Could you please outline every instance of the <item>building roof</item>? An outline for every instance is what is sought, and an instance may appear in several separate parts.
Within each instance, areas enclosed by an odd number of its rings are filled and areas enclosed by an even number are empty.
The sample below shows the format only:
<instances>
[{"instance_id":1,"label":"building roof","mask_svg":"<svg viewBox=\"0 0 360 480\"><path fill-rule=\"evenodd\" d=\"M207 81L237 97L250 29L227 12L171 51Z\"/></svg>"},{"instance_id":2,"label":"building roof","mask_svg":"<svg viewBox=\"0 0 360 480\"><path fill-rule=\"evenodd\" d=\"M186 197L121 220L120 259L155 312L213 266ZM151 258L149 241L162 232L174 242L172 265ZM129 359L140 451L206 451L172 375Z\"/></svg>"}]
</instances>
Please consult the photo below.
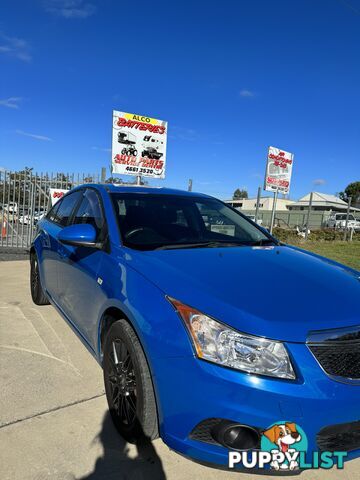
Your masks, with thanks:
<instances>
[{"instance_id":1,"label":"building roof","mask_svg":"<svg viewBox=\"0 0 360 480\"><path fill-rule=\"evenodd\" d=\"M339 198L334 195L317 192L313 192L313 196L312 203L313 206L328 207L332 207L345 210L349 206L346 202ZM298 200L298 201L291 204L292 207L301 206L308 206L309 204L311 192L307 194ZM356 209L355 207L351 207L351 211L357 210L355 211L360 211L360 209Z\"/></svg>"},{"instance_id":2,"label":"building roof","mask_svg":"<svg viewBox=\"0 0 360 480\"><path fill-rule=\"evenodd\" d=\"M313 192L313 202L321 202L334 203L347 206L347 203L342 200L334 195L316 192ZM311 193L308 193L308 194L301 198L300 198L298 202L304 202L309 203Z\"/></svg>"},{"instance_id":3,"label":"building roof","mask_svg":"<svg viewBox=\"0 0 360 480\"><path fill-rule=\"evenodd\" d=\"M231 203L247 201L257 201L257 197L251 197L249 198L238 198L234 199L224 200L225 203ZM260 199L260 201L270 200L272 201L274 197L272 196L261 196ZM278 198L277 201L284 201L290 204L294 203L294 201L288 199L282 198Z\"/></svg>"}]
</instances>

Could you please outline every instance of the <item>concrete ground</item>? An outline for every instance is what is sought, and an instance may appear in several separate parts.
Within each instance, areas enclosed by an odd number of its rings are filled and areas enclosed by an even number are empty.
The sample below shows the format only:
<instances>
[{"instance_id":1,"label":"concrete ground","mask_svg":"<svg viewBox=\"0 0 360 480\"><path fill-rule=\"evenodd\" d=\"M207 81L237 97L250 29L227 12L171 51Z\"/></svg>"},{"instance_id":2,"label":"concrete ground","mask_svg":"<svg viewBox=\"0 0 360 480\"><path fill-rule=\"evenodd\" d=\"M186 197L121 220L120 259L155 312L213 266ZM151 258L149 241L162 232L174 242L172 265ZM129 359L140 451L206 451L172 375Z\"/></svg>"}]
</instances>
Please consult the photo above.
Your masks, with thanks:
<instances>
[{"instance_id":1,"label":"concrete ground","mask_svg":"<svg viewBox=\"0 0 360 480\"><path fill-rule=\"evenodd\" d=\"M196 479L219 480L233 479L235 474L244 479L268 477L220 471L199 465L184 458L169 450L160 439L148 445L135 446L127 444L115 431L108 416L101 369L67 325L51 306L37 307L32 303L29 291L29 265L27 261L0 262L0 480L50 479L55 480L91 479L144 480L192 480ZM343 471L306 471L299 478L306 480L349 480L360 479L360 459L348 463Z\"/></svg>"}]
</instances>

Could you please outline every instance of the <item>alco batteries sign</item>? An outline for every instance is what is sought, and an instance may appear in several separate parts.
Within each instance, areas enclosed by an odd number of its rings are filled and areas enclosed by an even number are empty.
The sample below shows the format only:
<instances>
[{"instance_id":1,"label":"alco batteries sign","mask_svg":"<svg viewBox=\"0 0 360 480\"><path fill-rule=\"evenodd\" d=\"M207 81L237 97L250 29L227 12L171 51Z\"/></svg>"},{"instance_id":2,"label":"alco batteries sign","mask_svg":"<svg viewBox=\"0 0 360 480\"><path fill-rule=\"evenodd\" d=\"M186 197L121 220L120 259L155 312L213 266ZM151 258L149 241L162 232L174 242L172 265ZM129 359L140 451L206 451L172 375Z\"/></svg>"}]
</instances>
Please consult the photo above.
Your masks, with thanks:
<instances>
[{"instance_id":1,"label":"alco batteries sign","mask_svg":"<svg viewBox=\"0 0 360 480\"><path fill-rule=\"evenodd\" d=\"M113 111L112 148L112 172L119 174L138 175L155 178L165 178L166 151L167 131L167 122L149 117L118 111Z\"/></svg>"}]
</instances>

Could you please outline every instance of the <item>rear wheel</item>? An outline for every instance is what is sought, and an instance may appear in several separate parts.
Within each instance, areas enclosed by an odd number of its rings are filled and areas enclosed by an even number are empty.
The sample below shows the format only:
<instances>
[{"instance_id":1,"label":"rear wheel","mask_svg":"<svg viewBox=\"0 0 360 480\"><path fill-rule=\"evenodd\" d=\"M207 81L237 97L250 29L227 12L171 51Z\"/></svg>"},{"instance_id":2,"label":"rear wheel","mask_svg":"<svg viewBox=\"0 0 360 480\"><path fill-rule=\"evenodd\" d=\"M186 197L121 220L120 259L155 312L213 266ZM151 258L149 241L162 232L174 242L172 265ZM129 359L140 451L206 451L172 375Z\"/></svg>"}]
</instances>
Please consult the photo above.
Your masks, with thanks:
<instances>
[{"instance_id":1,"label":"rear wheel","mask_svg":"<svg viewBox=\"0 0 360 480\"><path fill-rule=\"evenodd\" d=\"M132 328L126 320L122 319L112 324L105 339L103 365L105 389L111 417L119 433L129 442L135 442L144 437L154 439L158 437L158 428L156 402L150 373L145 356L137 336Z\"/></svg>"},{"instance_id":2,"label":"rear wheel","mask_svg":"<svg viewBox=\"0 0 360 480\"><path fill-rule=\"evenodd\" d=\"M33 302L37 305L47 305L50 303L42 288L40 280L39 269L38 261L36 253L31 253L30 262L30 284L31 294Z\"/></svg>"}]
</instances>

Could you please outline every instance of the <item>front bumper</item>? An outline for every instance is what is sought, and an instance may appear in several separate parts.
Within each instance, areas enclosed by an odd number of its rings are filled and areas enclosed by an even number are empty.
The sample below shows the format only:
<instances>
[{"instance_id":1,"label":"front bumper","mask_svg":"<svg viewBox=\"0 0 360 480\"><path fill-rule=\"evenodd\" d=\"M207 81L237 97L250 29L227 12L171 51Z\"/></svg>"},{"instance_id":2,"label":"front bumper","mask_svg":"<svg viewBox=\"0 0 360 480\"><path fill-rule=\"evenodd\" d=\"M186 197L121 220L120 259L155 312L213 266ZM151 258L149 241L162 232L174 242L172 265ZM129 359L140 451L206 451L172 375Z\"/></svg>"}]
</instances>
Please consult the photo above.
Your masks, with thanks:
<instances>
[{"instance_id":1,"label":"front bumper","mask_svg":"<svg viewBox=\"0 0 360 480\"><path fill-rule=\"evenodd\" d=\"M320 430L330 425L360 421L360 386L340 383L330 379L322 370L305 344L287 344L288 350L297 370L298 380L292 381L249 375L200 360L194 357L165 359L156 359L154 367L155 376L154 380L158 401L161 435L164 442L172 449L201 462L227 466L228 462L228 450L222 446L191 439L190 434L196 425L209 418L221 418L258 428L262 430L279 421L295 422L305 431L308 441L308 455L319 450L316 437ZM360 456L360 449L349 452L347 460ZM296 367L301 364L301 369Z\"/></svg>"}]
</instances>

